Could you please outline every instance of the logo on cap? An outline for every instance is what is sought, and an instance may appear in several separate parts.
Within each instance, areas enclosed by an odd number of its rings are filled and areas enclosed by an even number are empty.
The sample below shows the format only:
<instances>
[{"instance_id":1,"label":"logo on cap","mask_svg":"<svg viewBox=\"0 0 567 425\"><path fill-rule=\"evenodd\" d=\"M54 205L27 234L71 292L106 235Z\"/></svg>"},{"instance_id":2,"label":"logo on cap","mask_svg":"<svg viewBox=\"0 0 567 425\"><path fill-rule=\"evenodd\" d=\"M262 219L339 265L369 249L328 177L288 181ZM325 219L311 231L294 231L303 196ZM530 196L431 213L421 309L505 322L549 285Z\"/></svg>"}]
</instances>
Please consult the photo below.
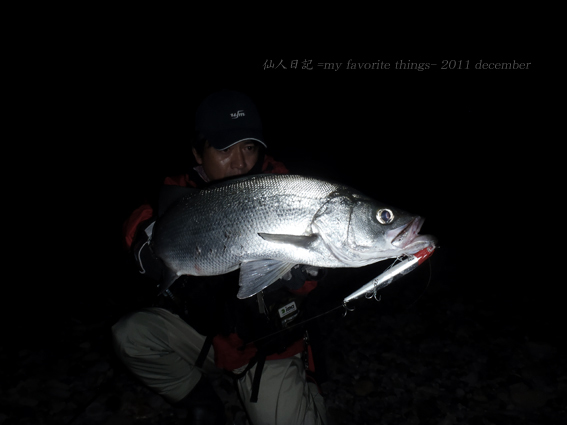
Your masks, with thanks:
<instances>
[{"instance_id":1,"label":"logo on cap","mask_svg":"<svg viewBox=\"0 0 567 425\"><path fill-rule=\"evenodd\" d=\"M232 119L236 119L242 116L245 116L245 114L243 110L237 110L239 111L230 114L232 118Z\"/></svg>"}]
</instances>

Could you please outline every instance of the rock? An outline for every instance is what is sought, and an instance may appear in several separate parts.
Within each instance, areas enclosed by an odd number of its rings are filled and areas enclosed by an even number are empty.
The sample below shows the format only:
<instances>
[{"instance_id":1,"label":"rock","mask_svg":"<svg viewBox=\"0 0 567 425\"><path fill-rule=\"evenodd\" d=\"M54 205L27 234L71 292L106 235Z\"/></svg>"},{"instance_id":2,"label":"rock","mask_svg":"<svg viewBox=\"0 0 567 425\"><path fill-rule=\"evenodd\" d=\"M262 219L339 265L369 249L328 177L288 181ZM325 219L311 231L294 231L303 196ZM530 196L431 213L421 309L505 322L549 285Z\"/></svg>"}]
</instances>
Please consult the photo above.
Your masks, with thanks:
<instances>
[{"instance_id":1,"label":"rock","mask_svg":"<svg viewBox=\"0 0 567 425\"><path fill-rule=\"evenodd\" d=\"M467 383L470 386L475 386L478 382L478 374L475 372L470 372L465 376L461 378L462 381Z\"/></svg>"},{"instance_id":2,"label":"rock","mask_svg":"<svg viewBox=\"0 0 567 425\"><path fill-rule=\"evenodd\" d=\"M556 391L556 376L549 370L545 367L541 365L534 365L523 368L520 372L520 375L536 390L551 393Z\"/></svg>"},{"instance_id":3,"label":"rock","mask_svg":"<svg viewBox=\"0 0 567 425\"><path fill-rule=\"evenodd\" d=\"M69 385L59 381L55 380L50 380L46 385L46 389L51 396L61 399L66 399L70 397L71 393Z\"/></svg>"},{"instance_id":4,"label":"rock","mask_svg":"<svg viewBox=\"0 0 567 425\"><path fill-rule=\"evenodd\" d=\"M434 398L439 394L438 390L430 386L422 386L416 389L415 398L418 400L427 400L433 398Z\"/></svg>"},{"instance_id":5,"label":"rock","mask_svg":"<svg viewBox=\"0 0 567 425\"><path fill-rule=\"evenodd\" d=\"M541 361L549 358L553 356L555 351L554 347L547 344L534 342L532 341L527 341L527 347L528 351L531 355L536 361Z\"/></svg>"},{"instance_id":6,"label":"rock","mask_svg":"<svg viewBox=\"0 0 567 425\"><path fill-rule=\"evenodd\" d=\"M473 391L472 395L472 399L478 402L482 403L486 403L488 400L488 399L481 389L477 388Z\"/></svg>"},{"instance_id":7,"label":"rock","mask_svg":"<svg viewBox=\"0 0 567 425\"><path fill-rule=\"evenodd\" d=\"M87 362L91 362L99 360L100 356L101 355L97 352L94 351L87 354L83 357L83 361Z\"/></svg>"},{"instance_id":8,"label":"rock","mask_svg":"<svg viewBox=\"0 0 567 425\"><path fill-rule=\"evenodd\" d=\"M439 425L452 425L457 423L457 417L454 415L450 413L447 413L444 418L440 423Z\"/></svg>"},{"instance_id":9,"label":"rock","mask_svg":"<svg viewBox=\"0 0 567 425\"><path fill-rule=\"evenodd\" d=\"M374 385L372 381L365 379L359 379L354 383L355 394L359 396L365 396L372 392L374 389Z\"/></svg>"},{"instance_id":10,"label":"rock","mask_svg":"<svg viewBox=\"0 0 567 425\"><path fill-rule=\"evenodd\" d=\"M153 409L162 409L170 406L169 405L161 396L160 396L156 394L152 394L149 398L148 402L149 406Z\"/></svg>"},{"instance_id":11,"label":"rock","mask_svg":"<svg viewBox=\"0 0 567 425\"><path fill-rule=\"evenodd\" d=\"M104 405L97 401L95 401L86 408L85 413L88 417L96 421L101 421L106 417L110 416L110 412L108 412Z\"/></svg>"},{"instance_id":12,"label":"rock","mask_svg":"<svg viewBox=\"0 0 567 425\"><path fill-rule=\"evenodd\" d=\"M103 424L105 425L129 425L133 424L134 419L129 415L123 414L119 414L121 415L116 415L111 417L108 421Z\"/></svg>"},{"instance_id":13,"label":"rock","mask_svg":"<svg viewBox=\"0 0 567 425\"><path fill-rule=\"evenodd\" d=\"M496 395L498 399L504 402L508 402L510 399L509 393L508 391L504 389L501 389L497 391Z\"/></svg>"},{"instance_id":14,"label":"rock","mask_svg":"<svg viewBox=\"0 0 567 425\"><path fill-rule=\"evenodd\" d=\"M435 297L428 297L435 284L433 280L431 287L414 307L402 312L385 296L381 304L374 303L349 314L343 319L340 314L322 324L323 338L329 341L326 356L328 381L320 383L328 409L329 425L373 424L390 425L456 424L501 425L530 423L547 424L563 423L567 388L567 359L554 343L529 340L519 319L493 313L503 308L502 304L483 306L481 301L437 288ZM0 372L0 425L54 423L78 425L178 425L186 422L187 410L173 408L144 386L124 368L115 367L110 339L101 338L110 328L76 325L70 321L63 324L57 338L48 341L48 345L0 347L0 359L4 367ZM231 398L239 402L229 377L227 382L219 381L220 394L234 421L244 413L228 403ZM462 282L455 280L450 286L462 289ZM383 307L393 307L390 311L383 311Z\"/></svg>"},{"instance_id":15,"label":"rock","mask_svg":"<svg viewBox=\"0 0 567 425\"><path fill-rule=\"evenodd\" d=\"M19 405L24 406L32 407L33 408L37 406L39 402L40 401L36 398L28 397L20 397L18 400Z\"/></svg>"},{"instance_id":16,"label":"rock","mask_svg":"<svg viewBox=\"0 0 567 425\"><path fill-rule=\"evenodd\" d=\"M66 405L67 404L63 401L54 401L51 406L50 413L51 415L56 414L60 412L65 409Z\"/></svg>"},{"instance_id":17,"label":"rock","mask_svg":"<svg viewBox=\"0 0 567 425\"><path fill-rule=\"evenodd\" d=\"M91 371L99 373L103 373L107 372L110 368L110 366L108 362L104 361L99 361L90 369Z\"/></svg>"},{"instance_id":18,"label":"rock","mask_svg":"<svg viewBox=\"0 0 567 425\"><path fill-rule=\"evenodd\" d=\"M529 388L526 384L522 383L512 384L509 388L511 400L520 408L525 409L535 409L544 406L548 399L547 395L540 392L535 391Z\"/></svg>"},{"instance_id":19,"label":"rock","mask_svg":"<svg viewBox=\"0 0 567 425\"><path fill-rule=\"evenodd\" d=\"M181 408L173 408L173 410L177 418L182 419L183 419L187 418L188 414L188 413L187 409Z\"/></svg>"},{"instance_id":20,"label":"rock","mask_svg":"<svg viewBox=\"0 0 567 425\"><path fill-rule=\"evenodd\" d=\"M18 351L18 356L21 358L29 356L31 353L32 355L32 351L28 349L23 349Z\"/></svg>"}]
</instances>

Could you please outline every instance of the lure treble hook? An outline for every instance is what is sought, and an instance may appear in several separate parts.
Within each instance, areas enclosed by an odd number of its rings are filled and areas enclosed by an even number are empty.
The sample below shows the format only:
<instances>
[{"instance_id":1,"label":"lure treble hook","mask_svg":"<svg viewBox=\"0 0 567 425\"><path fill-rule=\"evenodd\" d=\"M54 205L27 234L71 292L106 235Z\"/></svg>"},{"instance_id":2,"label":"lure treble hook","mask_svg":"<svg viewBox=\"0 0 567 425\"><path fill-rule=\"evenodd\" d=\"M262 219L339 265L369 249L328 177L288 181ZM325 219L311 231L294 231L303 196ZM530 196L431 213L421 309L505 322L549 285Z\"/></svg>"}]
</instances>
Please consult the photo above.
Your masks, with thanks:
<instances>
[{"instance_id":1,"label":"lure treble hook","mask_svg":"<svg viewBox=\"0 0 567 425\"><path fill-rule=\"evenodd\" d=\"M343 302L343 306L344 310L343 317L346 317L347 313L355 310L355 308L350 308L348 307L346 302Z\"/></svg>"}]
</instances>

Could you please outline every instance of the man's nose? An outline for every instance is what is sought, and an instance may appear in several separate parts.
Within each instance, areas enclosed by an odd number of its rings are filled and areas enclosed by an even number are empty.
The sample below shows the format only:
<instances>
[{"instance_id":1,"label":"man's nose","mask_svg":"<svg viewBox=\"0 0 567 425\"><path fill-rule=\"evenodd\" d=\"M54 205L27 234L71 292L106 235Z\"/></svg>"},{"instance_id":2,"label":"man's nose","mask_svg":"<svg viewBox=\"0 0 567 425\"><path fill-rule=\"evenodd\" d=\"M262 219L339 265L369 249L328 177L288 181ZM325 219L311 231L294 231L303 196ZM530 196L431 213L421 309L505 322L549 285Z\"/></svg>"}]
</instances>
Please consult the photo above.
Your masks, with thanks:
<instances>
[{"instance_id":1,"label":"man's nose","mask_svg":"<svg viewBox=\"0 0 567 425\"><path fill-rule=\"evenodd\" d=\"M242 169L246 167L246 162L244 154L241 149L234 149L231 156L231 164L232 168L237 169Z\"/></svg>"}]
</instances>

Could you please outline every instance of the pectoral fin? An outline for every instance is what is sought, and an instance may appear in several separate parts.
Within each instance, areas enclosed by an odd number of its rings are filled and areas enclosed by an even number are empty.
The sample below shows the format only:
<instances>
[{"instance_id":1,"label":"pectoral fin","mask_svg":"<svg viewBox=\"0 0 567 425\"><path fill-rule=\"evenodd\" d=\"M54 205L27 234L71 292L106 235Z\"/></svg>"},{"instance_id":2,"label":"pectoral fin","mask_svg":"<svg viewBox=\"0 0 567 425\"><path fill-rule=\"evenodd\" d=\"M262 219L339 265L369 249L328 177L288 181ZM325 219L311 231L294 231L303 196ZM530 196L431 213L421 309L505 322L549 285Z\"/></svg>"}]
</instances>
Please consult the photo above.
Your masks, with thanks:
<instances>
[{"instance_id":1,"label":"pectoral fin","mask_svg":"<svg viewBox=\"0 0 567 425\"><path fill-rule=\"evenodd\" d=\"M254 295L284 276L295 264L286 263L274 260L256 260L242 263L240 270L240 278L239 282L240 288L237 297L241 299L247 298Z\"/></svg>"},{"instance_id":2,"label":"pectoral fin","mask_svg":"<svg viewBox=\"0 0 567 425\"><path fill-rule=\"evenodd\" d=\"M318 235L294 235L278 234L258 233L258 235L267 241L272 242L286 244L294 246L298 248L308 248L312 244L318 239Z\"/></svg>"}]
</instances>

